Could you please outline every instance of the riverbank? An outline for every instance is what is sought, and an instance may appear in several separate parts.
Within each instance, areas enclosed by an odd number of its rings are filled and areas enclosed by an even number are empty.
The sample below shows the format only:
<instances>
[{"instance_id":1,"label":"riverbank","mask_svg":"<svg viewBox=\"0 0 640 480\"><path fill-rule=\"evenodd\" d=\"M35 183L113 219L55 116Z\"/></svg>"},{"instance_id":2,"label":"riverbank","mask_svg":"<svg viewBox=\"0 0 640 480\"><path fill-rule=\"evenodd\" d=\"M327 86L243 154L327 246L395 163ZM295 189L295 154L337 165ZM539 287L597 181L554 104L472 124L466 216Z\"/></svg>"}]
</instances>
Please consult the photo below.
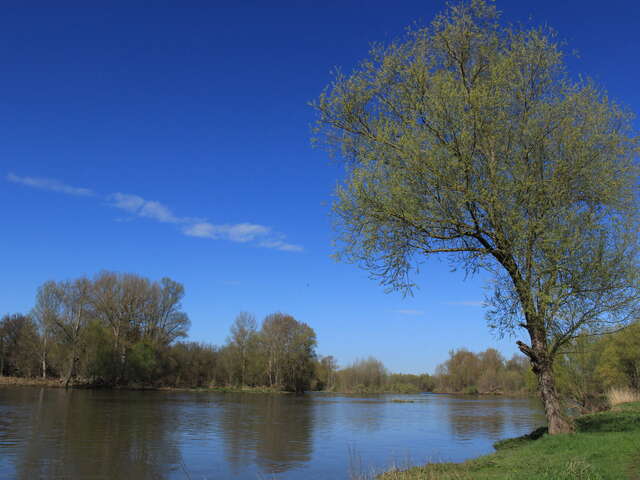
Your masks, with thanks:
<instances>
[{"instance_id":1,"label":"riverbank","mask_svg":"<svg viewBox=\"0 0 640 480\"><path fill-rule=\"evenodd\" d=\"M140 385L109 386L80 381L75 381L70 384L68 388L97 389L136 390L167 391L189 391L227 393L267 393L282 394L291 393L284 391L268 387L253 387L245 386L241 387L227 386L195 387L174 387L160 386L160 387ZM5 386L25 386L34 387L65 388L63 379L52 378L46 379L36 377L32 378L5 376L0 376L0 387Z\"/></svg>"},{"instance_id":2,"label":"riverbank","mask_svg":"<svg viewBox=\"0 0 640 480\"><path fill-rule=\"evenodd\" d=\"M59 388L64 387L64 382L60 379L53 379L13 377L11 376L0 376L0 387L5 386L37 386L44 387Z\"/></svg>"},{"instance_id":3,"label":"riverbank","mask_svg":"<svg viewBox=\"0 0 640 480\"><path fill-rule=\"evenodd\" d=\"M576 433L550 436L540 429L526 436L495 443L495 453L460 463L433 463L403 471L394 470L378 476L378 480L494 480L498 479L539 480L640 480L640 402L622 404L606 412L580 416L575 421Z\"/></svg>"},{"instance_id":4,"label":"riverbank","mask_svg":"<svg viewBox=\"0 0 640 480\"><path fill-rule=\"evenodd\" d=\"M212 386L210 387L161 387L155 388L155 390L164 391L184 391L205 392L228 393L257 393L280 394L290 394L294 393L268 387L253 387L245 386L241 387L227 386Z\"/></svg>"},{"instance_id":5,"label":"riverbank","mask_svg":"<svg viewBox=\"0 0 640 480\"><path fill-rule=\"evenodd\" d=\"M99 389L108 388L114 389L135 390L178 391L207 391L223 393L276 393L281 394L290 392L264 386L258 386L254 387L246 386L175 387L168 386L130 385L121 385L115 386L102 384L98 384L76 379L70 384L69 388ZM65 388L64 381L58 378L24 377L0 376L0 386L31 386L57 388ZM317 393L348 395L371 395L392 394L407 395L424 393L417 389L409 388L393 388L334 390L317 391ZM530 396L530 393L518 392L492 392L488 393L468 392L442 392L428 392L445 395L466 395L472 397L483 396L524 397Z\"/></svg>"}]
</instances>

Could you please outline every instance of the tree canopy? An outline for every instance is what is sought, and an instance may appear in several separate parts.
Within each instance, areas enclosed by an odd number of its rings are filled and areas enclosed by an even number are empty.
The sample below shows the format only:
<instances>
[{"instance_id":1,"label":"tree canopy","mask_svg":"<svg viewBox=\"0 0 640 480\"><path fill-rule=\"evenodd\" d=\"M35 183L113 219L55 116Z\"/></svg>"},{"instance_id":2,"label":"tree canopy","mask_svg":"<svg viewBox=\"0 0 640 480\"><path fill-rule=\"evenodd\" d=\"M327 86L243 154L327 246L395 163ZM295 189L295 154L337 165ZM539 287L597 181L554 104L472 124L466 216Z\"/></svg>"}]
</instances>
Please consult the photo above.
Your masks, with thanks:
<instances>
[{"instance_id":1,"label":"tree canopy","mask_svg":"<svg viewBox=\"0 0 640 480\"><path fill-rule=\"evenodd\" d=\"M532 361L552 433L569 430L569 424L561 416L552 371L554 358L562 347L584 329L597 332L627 323L638 314L638 137L631 124L632 115L589 80L573 79L566 69L559 41L549 29L503 25L494 4L478 0L451 5L427 27L409 30L405 38L387 45L376 45L350 75L337 71L331 84L313 105L318 113L315 139L346 159L347 179L337 188L334 206L339 244L338 257L362 265L388 287L410 292L414 286L411 275L424 255L447 254L453 263L473 272L483 269L493 273L494 289L488 313L490 324L504 333L516 333L521 327L529 336L528 342L518 341L519 349Z\"/></svg>"}]
</instances>

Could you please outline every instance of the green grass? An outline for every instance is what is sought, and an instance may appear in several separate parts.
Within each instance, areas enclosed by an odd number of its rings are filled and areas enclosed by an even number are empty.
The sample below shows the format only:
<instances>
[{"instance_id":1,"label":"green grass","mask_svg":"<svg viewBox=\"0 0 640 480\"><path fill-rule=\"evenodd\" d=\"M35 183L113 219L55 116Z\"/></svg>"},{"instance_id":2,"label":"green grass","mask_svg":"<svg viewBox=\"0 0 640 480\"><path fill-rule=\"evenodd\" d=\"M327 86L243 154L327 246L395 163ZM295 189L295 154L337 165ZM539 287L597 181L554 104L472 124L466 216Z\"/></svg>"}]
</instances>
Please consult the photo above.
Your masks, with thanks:
<instances>
[{"instance_id":1,"label":"green grass","mask_svg":"<svg viewBox=\"0 0 640 480\"><path fill-rule=\"evenodd\" d=\"M540 429L527 436L498 442L495 453L461 463L428 464L405 471L390 471L379 476L379 480L490 480L494 479L517 480L640 480L640 402L621 405L610 411L583 416L576 419L576 433L551 436L547 435L544 429Z\"/></svg>"}]
</instances>

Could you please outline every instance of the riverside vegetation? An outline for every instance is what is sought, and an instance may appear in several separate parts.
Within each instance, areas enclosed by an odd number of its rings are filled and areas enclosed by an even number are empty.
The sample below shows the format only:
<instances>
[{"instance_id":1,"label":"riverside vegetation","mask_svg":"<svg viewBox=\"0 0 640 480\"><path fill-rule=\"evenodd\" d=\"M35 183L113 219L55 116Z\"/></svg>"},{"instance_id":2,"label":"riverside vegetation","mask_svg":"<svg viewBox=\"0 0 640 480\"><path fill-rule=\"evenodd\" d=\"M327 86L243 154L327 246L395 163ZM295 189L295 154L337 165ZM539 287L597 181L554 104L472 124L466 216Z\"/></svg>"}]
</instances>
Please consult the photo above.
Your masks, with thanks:
<instances>
[{"instance_id":1,"label":"riverside vegetation","mask_svg":"<svg viewBox=\"0 0 640 480\"><path fill-rule=\"evenodd\" d=\"M309 326L282 312L267 315L260 326L251 314L241 312L232 323L227 341L223 346L186 341L189 320L180 303L185 291L181 284L166 278L157 282L132 274L102 272L93 277L60 282L48 281L38 289L34 308L30 314L5 315L0 321L0 377L4 384L72 385L77 384L114 387L215 388L219 390L264 391L291 391L318 390L361 394L391 392L395 393L436 392L478 394L533 394L536 381L525 357L516 355L507 360L495 349L474 353L463 348L450 351L449 358L437 367L434 373L421 375L390 373L383 363L371 356L340 368L334 356L318 356L315 331ZM554 367L560 392L569 405L585 412L602 409L605 393L612 388L640 390L640 323L634 323L623 331L600 337L581 335L566 345Z\"/></svg>"},{"instance_id":2,"label":"riverside vegetation","mask_svg":"<svg viewBox=\"0 0 640 480\"><path fill-rule=\"evenodd\" d=\"M494 374L482 376L481 389L485 384L494 391L519 391L524 388L526 364L518 356L507 361L493 348L477 355L462 350L455 352L441 368L441 375L390 374L382 362L372 357L354 362L340 369L334 356L319 356L316 351L316 334L311 327L287 314L277 313L267 315L260 326L251 314L242 311L233 321L226 344L222 346L186 341L190 320L180 305L185 291L182 285L168 278L155 282L137 275L102 272L91 278L84 277L67 281L48 281L38 289L35 305L29 314L5 315L0 321L0 376L5 384L25 384L25 377L40 385L69 385L208 388L260 391L289 391L320 390L359 393L399 392L406 393L444 389L448 391L467 389L468 376L460 380L458 369L468 369L472 362L479 369Z\"/></svg>"}]
</instances>

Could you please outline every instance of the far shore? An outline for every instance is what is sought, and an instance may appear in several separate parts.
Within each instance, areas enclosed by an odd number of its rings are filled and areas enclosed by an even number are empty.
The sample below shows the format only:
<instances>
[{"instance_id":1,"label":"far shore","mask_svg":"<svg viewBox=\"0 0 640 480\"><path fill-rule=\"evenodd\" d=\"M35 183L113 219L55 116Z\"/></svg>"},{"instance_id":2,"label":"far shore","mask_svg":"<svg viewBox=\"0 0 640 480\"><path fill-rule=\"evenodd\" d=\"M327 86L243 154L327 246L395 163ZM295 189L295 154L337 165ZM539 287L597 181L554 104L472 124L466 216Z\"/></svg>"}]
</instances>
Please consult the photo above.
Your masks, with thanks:
<instances>
[{"instance_id":1,"label":"far shore","mask_svg":"<svg viewBox=\"0 0 640 480\"><path fill-rule=\"evenodd\" d=\"M98 384L87 381L75 380L67 387L71 389L103 389L126 390L171 391L203 391L225 393L259 393L282 394L291 394L291 392L264 386L217 386L185 387L142 385L112 385ZM513 392L488 392L484 393L446 392L395 391L391 390L369 391L343 391L324 390L320 391L308 391L315 393L349 395L353 396L380 395L414 395L423 393L447 395L463 395L471 398L476 397L500 396L505 397L531 397L531 393ZM58 378L26 377L0 376L0 387L13 386L45 387L50 388L65 388L64 381Z\"/></svg>"},{"instance_id":2,"label":"far shore","mask_svg":"<svg viewBox=\"0 0 640 480\"><path fill-rule=\"evenodd\" d=\"M145 385L110 385L98 384L87 381L77 380L70 383L68 389L87 389L138 390L161 391L202 391L238 393L272 393L281 394L292 393L281 390L265 387L251 387L245 386L241 387L225 386L195 387L177 387ZM0 376L0 387L7 386L44 387L51 388L65 388L64 380L56 378L24 377Z\"/></svg>"}]
</instances>

